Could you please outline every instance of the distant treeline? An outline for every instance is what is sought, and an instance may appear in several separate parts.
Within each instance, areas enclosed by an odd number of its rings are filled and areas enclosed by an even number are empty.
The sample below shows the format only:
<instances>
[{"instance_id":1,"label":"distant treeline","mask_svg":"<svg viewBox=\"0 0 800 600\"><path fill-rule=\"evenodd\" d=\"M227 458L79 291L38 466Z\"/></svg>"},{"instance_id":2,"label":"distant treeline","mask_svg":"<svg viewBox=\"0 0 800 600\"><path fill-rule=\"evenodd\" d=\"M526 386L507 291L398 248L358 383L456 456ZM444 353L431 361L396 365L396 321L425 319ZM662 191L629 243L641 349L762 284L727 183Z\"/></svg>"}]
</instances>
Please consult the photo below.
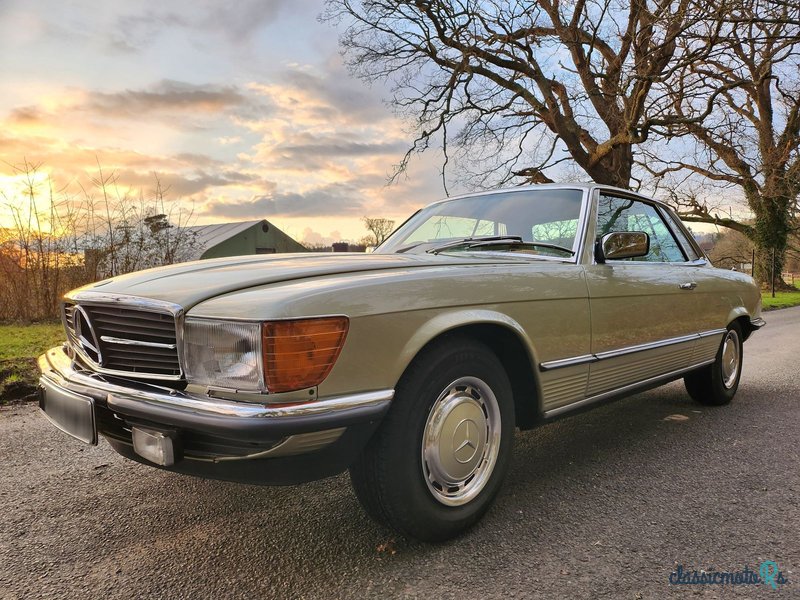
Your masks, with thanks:
<instances>
[{"instance_id":1,"label":"distant treeline","mask_svg":"<svg viewBox=\"0 0 800 600\"><path fill-rule=\"evenodd\" d=\"M105 175L101 168L88 187L76 183L77 191L69 189L54 190L52 182L39 167L26 162L15 169L20 188L10 196L8 191L3 193L0 203L9 225L0 229L0 320L28 322L58 317L61 297L66 291L94 281L141 269L190 260L197 247L195 235L187 226L193 214L177 208L177 204L165 202L165 190L155 174L152 190L121 188L114 174Z\"/></svg>"}]
</instances>

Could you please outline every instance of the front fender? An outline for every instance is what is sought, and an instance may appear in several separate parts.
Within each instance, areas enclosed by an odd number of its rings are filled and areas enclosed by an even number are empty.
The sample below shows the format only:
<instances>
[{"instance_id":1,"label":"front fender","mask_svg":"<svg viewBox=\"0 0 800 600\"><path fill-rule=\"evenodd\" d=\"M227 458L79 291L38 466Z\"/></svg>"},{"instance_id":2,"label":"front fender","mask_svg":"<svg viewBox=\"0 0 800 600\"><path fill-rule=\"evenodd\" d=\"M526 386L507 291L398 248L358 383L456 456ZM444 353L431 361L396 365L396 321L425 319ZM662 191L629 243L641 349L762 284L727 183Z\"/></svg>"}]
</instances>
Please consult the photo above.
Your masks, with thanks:
<instances>
[{"instance_id":1,"label":"front fender","mask_svg":"<svg viewBox=\"0 0 800 600\"><path fill-rule=\"evenodd\" d=\"M512 331L520 341L528 353L528 358L532 366L538 364L538 357L533 343L521 325L508 315L487 309L463 309L436 315L416 330L403 347L398 357L399 372L395 373L396 381L400 378L412 361L425 346L444 334L473 325L496 325Z\"/></svg>"},{"instance_id":2,"label":"front fender","mask_svg":"<svg viewBox=\"0 0 800 600\"><path fill-rule=\"evenodd\" d=\"M726 323L729 324L735 320L741 317L746 317L750 318L751 316L747 309L743 306L737 306L730 310L728 314Z\"/></svg>"},{"instance_id":3,"label":"front fender","mask_svg":"<svg viewBox=\"0 0 800 600\"><path fill-rule=\"evenodd\" d=\"M459 308L428 310L368 316L352 320L347 339L339 359L327 379L319 385L319 394L341 394L394 388L412 361L429 343L443 335L469 326L486 325L497 327L511 333L525 350L533 372L540 359L538 351L522 324L511 316L489 308Z\"/></svg>"}]
</instances>

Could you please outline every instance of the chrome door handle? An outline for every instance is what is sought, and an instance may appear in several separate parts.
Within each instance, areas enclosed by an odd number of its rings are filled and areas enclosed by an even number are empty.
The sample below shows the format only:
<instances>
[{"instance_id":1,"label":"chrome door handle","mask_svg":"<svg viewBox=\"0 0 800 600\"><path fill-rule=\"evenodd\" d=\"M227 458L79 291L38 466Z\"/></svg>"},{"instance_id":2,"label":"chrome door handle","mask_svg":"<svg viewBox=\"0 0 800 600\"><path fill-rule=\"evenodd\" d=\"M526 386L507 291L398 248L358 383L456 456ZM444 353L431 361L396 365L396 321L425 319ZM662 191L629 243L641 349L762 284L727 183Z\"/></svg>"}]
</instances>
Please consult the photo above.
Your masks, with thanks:
<instances>
[{"instance_id":1,"label":"chrome door handle","mask_svg":"<svg viewBox=\"0 0 800 600\"><path fill-rule=\"evenodd\" d=\"M694 282L685 282L687 283L683 283L679 284L679 288L682 290L692 290L696 288L698 283Z\"/></svg>"}]
</instances>

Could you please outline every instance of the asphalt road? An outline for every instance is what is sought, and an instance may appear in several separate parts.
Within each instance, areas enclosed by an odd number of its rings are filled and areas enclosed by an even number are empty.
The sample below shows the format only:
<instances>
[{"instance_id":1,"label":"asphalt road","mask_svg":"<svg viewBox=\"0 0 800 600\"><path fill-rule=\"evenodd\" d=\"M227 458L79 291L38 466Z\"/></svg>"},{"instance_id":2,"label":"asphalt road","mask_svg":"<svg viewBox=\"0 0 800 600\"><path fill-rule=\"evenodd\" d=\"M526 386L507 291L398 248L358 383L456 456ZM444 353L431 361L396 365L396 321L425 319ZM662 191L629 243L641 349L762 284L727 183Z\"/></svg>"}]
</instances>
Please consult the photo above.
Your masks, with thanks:
<instances>
[{"instance_id":1,"label":"asphalt road","mask_svg":"<svg viewBox=\"0 0 800 600\"><path fill-rule=\"evenodd\" d=\"M766 314L768 325L745 343L745 368L739 393L731 406L711 409L694 405L678 382L517 436L514 463L496 505L478 527L454 542L428 547L396 538L372 524L360 509L345 476L293 488L263 488L200 480L153 470L118 457L105 442L88 448L52 428L32 405L0 409L0 598L347 598L356 597L485 598L647 598L682 597L800 598L800 381L800 307ZM668 579L676 566L723 571L757 569L764 560L774 560L790 582L779 587L670 585ZM689 419L664 420L675 414Z\"/></svg>"}]
</instances>

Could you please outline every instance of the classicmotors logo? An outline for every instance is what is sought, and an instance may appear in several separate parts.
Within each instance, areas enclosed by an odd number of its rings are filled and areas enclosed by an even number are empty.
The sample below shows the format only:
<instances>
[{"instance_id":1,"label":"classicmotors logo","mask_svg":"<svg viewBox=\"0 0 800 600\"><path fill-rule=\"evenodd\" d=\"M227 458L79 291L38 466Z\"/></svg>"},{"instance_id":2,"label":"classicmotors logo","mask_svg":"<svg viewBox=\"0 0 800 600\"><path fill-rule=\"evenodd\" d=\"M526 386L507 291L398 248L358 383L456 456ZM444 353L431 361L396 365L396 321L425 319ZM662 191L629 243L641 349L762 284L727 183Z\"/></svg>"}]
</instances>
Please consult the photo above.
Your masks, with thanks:
<instances>
[{"instance_id":1,"label":"classicmotors logo","mask_svg":"<svg viewBox=\"0 0 800 600\"><path fill-rule=\"evenodd\" d=\"M764 585L775 589L790 582L779 568L776 562L769 560L761 562L757 570L752 569L747 565L741 571L688 570L681 565L669 575L669 583L673 585Z\"/></svg>"}]
</instances>

